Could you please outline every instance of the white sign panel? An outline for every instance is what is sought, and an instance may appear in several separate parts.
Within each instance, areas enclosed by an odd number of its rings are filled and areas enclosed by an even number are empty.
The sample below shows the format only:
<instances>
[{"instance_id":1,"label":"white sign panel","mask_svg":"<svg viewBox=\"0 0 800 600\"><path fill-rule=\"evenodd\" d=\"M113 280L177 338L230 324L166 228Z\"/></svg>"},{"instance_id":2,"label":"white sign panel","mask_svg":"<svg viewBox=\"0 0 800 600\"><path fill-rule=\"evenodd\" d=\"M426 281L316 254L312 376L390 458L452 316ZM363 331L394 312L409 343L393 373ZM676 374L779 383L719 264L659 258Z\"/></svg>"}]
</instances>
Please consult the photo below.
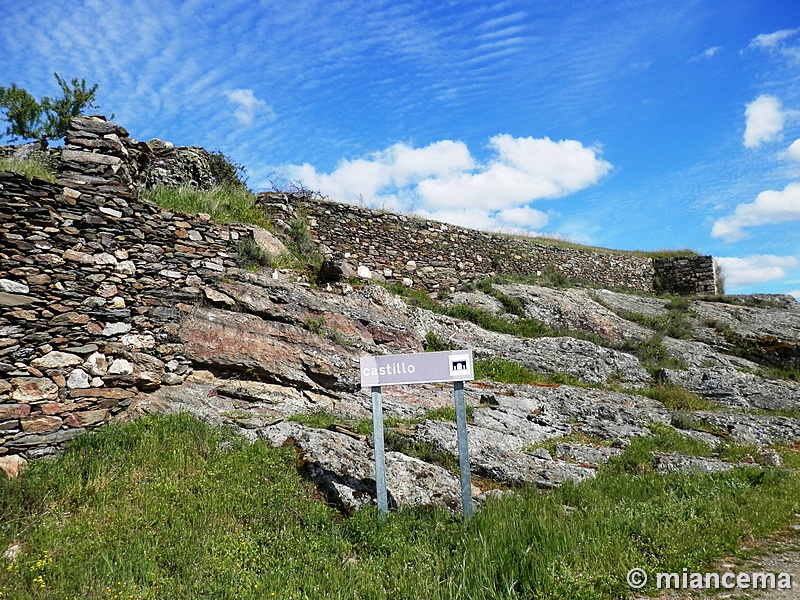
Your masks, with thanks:
<instances>
[{"instance_id":1,"label":"white sign panel","mask_svg":"<svg viewBox=\"0 0 800 600\"><path fill-rule=\"evenodd\" d=\"M361 377L361 386L366 387L423 383L466 381L474 379L472 350L458 350L439 352L361 357L360 361Z\"/></svg>"}]
</instances>

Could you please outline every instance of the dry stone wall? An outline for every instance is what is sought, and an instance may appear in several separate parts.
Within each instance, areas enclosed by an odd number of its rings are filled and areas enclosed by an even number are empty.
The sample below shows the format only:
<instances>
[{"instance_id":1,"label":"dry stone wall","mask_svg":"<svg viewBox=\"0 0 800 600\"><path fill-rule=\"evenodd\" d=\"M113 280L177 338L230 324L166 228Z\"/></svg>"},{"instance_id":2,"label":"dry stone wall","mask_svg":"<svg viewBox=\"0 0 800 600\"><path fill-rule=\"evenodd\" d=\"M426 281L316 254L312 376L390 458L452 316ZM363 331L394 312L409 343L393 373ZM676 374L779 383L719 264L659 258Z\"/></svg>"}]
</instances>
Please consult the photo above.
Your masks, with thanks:
<instances>
[{"instance_id":1,"label":"dry stone wall","mask_svg":"<svg viewBox=\"0 0 800 600\"><path fill-rule=\"evenodd\" d=\"M548 269L571 279L586 281L601 286L628 288L647 292L660 291L687 294L715 294L711 257L685 257L654 260L646 256L613 251L558 247L528 238L489 233L423 219L414 216L386 213L355 206L288 194L266 193L259 195L259 201L286 232L295 218L305 218L314 239L319 245L329 264L339 264L346 260L359 275L405 283L431 292L452 291L458 287L500 274L540 274Z\"/></svg>"},{"instance_id":2,"label":"dry stone wall","mask_svg":"<svg viewBox=\"0 0 800 600\"><path fill-rule=\"evenodd\" d=\"M0 171L0 456L12 454L33 457L51 453L82 430L104 424L138 393L180 383L190 368L176 339L180 319L206 294L213 294L213 286L227 267L236 266L235 243L250 231L244 226L217 227L205 218L174 214L139 199L136 190L144 164L154 163L119 126L99 118L74 119L59 163L58 184Z\"/></svg>"}]
</instances>

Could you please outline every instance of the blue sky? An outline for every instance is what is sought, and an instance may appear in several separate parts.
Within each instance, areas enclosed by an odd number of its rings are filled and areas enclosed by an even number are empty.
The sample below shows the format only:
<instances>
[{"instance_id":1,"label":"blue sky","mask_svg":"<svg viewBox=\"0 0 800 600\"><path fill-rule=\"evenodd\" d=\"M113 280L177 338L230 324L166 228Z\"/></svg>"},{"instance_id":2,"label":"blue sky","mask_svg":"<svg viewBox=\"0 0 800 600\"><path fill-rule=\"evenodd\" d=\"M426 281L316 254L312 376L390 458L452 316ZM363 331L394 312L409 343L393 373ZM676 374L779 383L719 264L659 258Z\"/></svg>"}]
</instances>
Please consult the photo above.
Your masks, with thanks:
<instances>
[{"instance_id":1,"label":"blue sky","mask_svg":"<svg viewBox=\"0 0 800 600\"><path fill-rule=\"evenodd\" d=\"M604 247L631 250L690 249L715 256L724 267L728 293L800 293L800 3L795 0L578 0L438 1L326 0L265 1L73 0L67 2L0 0L0 86L14 82L39 97L59 92L52 72L98 84L98 112L111 116L138 140L159 139L221 151L247 167L251 189L267 189L272 181L297 180L336 199L497 231L541 234Z\"/></svg>"}]
</instances>

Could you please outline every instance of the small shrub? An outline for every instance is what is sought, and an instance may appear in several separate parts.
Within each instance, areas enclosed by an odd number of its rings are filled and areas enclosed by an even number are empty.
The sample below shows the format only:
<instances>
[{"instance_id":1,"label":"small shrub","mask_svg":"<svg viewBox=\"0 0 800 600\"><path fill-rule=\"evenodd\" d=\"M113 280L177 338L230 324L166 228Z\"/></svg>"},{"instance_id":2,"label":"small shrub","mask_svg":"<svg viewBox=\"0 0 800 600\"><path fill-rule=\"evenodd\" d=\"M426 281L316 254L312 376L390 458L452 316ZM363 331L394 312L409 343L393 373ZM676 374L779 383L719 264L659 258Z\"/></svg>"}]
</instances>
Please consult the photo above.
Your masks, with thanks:
<instances>
[{"instance_id":1,"label":"small shrub","mask_svg":"<svg viewBox=\"0 0 800 600\"><path fill-rule=\"evenodd\" d=\"M319 252L313 240L309 227L308 221L304 217L300 216L291 221L289 234L290 242L290 248L300 262L304 263L314 269L318 269L321 265L323 258Z\"/></svg>"},{"instance_id":2,"label":"small shrub","mask_svg":"<svg viewBox=\"0 0 800 600\"><path fill-rule=\"evenodd\" d=\"M652 376L662 369L678 369L685 368L684 364L670 355L667 349L664 345L662 335L655 334L648 339L637 342L627 342L622 349L631 352L637 356L642 364Z\"/></svg>"},{"instance_id":3,"label":"small shrub","mask_svg":"<svg viewBox=\"0 0 800 600\"><path fill-rule=\"evenodd\" d=\"M209 153L208 158L211 175L215 185L220 186L246 187L247 176L245 167L240 164L235 162L221 152L216 151Z\"/></svg>"},{"instance_id":4,"label":"small shrub","mask_svg":"<svg viewBox=\"0 0 800 600\"><path fill-rule=\"evenodd\" d=\"M658 384L643 391L642 394L650 398L663 403L667 409L680 411L693 410L713 410L716 406L714 403L676 385L668 384Z\"/></svg>"},{"instance_id":5,"label":"small shrub","mask_svg":"<svg viewBox=\"0 0 800 600\"><path fill-rule=\"evenodd\" d=\"M259 268L263 267L266 268L273 266L273 258L269 253L265 251L258 245L253 237L248 236L241 239L238 243L236 249L240 264L245 268L253 266Z\"/></svg>"},{"instance_id":6,"label":"small shrub","mask_svg":"<svg viewBox=\"0 0 800 600\"><path fill-rule=\"evenodd\" d=\"M457 347L432 331L427 331L424 338L423 344L426 352L431 352L455 350Z\"/></svg>"},{"instance_id":7,"label":"small shrub","mask_svg":"<svg viewBox=\"0 0 800 600\"><path fill-rule=\"evenodd\" d=\"M715 259L713 261L713 267L716 291L716 295L724 295L725 293L726 278L724 269L722 265Z\"/></svg>"}]
</instances>

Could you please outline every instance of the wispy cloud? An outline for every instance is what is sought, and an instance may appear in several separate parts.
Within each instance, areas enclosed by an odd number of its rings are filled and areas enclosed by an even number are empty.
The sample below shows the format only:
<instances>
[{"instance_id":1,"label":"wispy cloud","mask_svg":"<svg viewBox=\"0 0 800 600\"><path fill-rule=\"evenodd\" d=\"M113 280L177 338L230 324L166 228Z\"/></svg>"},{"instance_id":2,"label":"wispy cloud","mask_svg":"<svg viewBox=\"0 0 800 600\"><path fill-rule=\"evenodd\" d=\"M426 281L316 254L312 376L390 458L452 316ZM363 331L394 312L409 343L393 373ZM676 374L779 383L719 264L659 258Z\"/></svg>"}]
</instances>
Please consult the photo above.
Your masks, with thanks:
<instances>
[{"instance_id":1,"label":"wispy cloud","mask_svg":"<svg viewBox=\"0 0 800 600\"><path fill-rule=\"evenodd\" d=\"M257 117L262 115L269 120L275 120L275 115L271 107L264 101L256 97L253 89L235 89L233 90L224 92L225 97L236 107L233 115L240 124L247 126L252 125Z\"/></svg>"},{"instance_id":2,"label":"wispy cloud","mask_svg":"<svg viewBox=\"0 0 800 600\"><path fill-rule=\"evenodd\" d=\"M714 223L711 233L712 237L721 238L729 242L743 239L750 236L743 228L800 220L800 183L790 183L782 191L770 190L761 192L752 203L739 204L731 215L718 220Z\"/></svg>"},{"instance_id":3,"label":"wispy cloud","mask_svg":"<svg viewBox=\"0 0 800 600\"><path fill-rule=\"evenodd\" d=\"M800 266L800 261L797 257L791 256L761 255L752 255L743 258L733 257L717 257L716 260L721 264L725 277L726 287L736 288L783 279L787 276L787 270L795 267Z\"/></svg>"},{"instance_id":4,"label":"wispy cloud","mask_svg":"<svg viewBox=\"0 0 800 600\"><path fill-rule=\"evenodd\" d=\"M770 52L777 52L792 61L800 61L800 27L792 29L785 29L766 34L761 34L752 39L748 46L750 48L762 50Z\"/></svg>"},{"instance_id":5,"label":"wispy cloud","mask_svg":"<svg viewBox=\"0 0 800 600\"><path fill-rule=\"evenodd\" d=\"M775 97L770 95L762 95L747 105L745 110L746 124L743 142L746 148L754 148L767 141L774 140L784 127L784 114L782 110L780 101Z\"/></svg>"},{"instance_id":6,"label":"wispy cloud","mask_svg":"<svg viewBox=\"0 0 800 600\"><path fill-rule=\"evenodd\" d=\"M768 34L761 34L752 39L749 45L749 47L771 50L779 47L788 39L793 37L800 32L800 28L796 28L794 29L784 29Z\"/></svg>"},{"instance_id":7,"label":"wispy cloud","mask_svg":"<svg viewBox=\"0 0 800 600\"><path fill-rule=\"evenodd\" d=\"M714 57L722 48L721 46L714 46L708 48L702 52L690 58L690 62L695 62L699 61L708 60Z\"/></svg>"}]
</instances>

